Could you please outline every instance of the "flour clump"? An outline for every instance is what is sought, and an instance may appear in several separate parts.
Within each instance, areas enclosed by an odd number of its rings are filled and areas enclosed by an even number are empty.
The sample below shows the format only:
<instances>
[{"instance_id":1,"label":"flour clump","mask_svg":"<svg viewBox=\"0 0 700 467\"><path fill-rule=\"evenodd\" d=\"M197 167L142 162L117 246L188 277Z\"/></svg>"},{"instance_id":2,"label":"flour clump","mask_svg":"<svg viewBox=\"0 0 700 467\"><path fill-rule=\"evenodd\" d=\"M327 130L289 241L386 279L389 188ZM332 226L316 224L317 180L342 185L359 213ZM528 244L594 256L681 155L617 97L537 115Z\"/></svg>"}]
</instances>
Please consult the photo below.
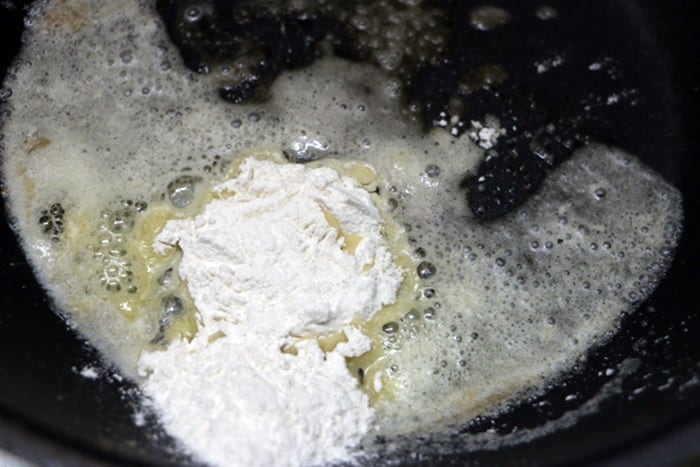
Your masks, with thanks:
<instances>
[{"instance_id":1,"label":"flour clump","mask_svg":"<svg viewBox=\"0 0 700 467\"><path fill-rule=\"evenodd\" d=\"M138 365L145 380L143 389L152 400L167 430L181 439L197 460L219 465L237 462L243 465L314 464L348 460L352 450L371 429L374 416L368 400L347 368L345 359L369 351L370 342L353 323L369 317L384 306L394 302L404 273L396 266L382 236L382 218L368 192L334 170L248 159L243 162L238 176L214 187L214 199L194 218L169 221L157 237L153 248L164 255L178 247L183 252L178 272L185 281L198 311L198 332L192 340L176 339L166 350L144 352ZM323 349L315 337L341 332L333 349Z\"/></svg>"}]
</instances>

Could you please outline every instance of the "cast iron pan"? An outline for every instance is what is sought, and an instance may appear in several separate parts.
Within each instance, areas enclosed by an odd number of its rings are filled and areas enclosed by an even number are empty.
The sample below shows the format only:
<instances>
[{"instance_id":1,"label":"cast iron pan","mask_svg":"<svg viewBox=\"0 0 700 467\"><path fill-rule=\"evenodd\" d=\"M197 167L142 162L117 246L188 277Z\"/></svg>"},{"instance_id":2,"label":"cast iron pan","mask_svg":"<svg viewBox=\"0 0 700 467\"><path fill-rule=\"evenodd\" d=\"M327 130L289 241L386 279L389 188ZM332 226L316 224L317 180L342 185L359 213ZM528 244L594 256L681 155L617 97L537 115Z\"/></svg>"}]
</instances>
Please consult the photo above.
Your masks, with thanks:
<instances>
[{"instance_id":1,"label":"cast iron pan","mask_svg":"<svg viewBox=\"0 0 700 467\"><path fill-rule=\"evenodd\" d=\"M513 407L499 417L481 417L463 429L472 434L491 429L505 435L541 425L577 409L615 375L604 372L630 357L640 360L639 368L622 379L622 392L603 401L597 412L581 417L575 425L528 442L494 451L473 451L437 456L426 440L416 440L404 453L387 461L405 463L477 465L565 465L608 462L612 465L672 465L700 457L700 304L695 283L700 256L697 242L700 219L698 136L699 75L693 70L700 52L695 31L700 12L696 2L621 1L547 2L561 13L556 20L544 22L533 17L539 1L492 1L488 3L505 7L515 16L510 24L485 36L465 27L454 28L447 65L415 72L412 91L425 105L425 116L429 125L431 113L454 89L454 70L482 63L501 63L523 91L538 107L564 122L581 112L582 102L591 96L607 96L623 88L634 89L635 105L595 105L578 128L595 139L613 143L637 155L682 190L686 217L683 235L671 270L652 297L624 320L620 332L590 354L587 362L542 396ZM136 399L123 396L136 391L132 383L111 376L114 371L101 367L99 379L85 379L76 370L95 363L96 353L51 311L48 299L37 284L10 228L3 222L0 237L0 446L42 465L178 464L188 461L173 451L173 441L149 418L144 429L136 426L133 416ZM3 75L18 49L24 11L21 2L3 2L0 8L1 68ZM616 79L591 73L588 65L609 57L617 73ZM441 2L456 19L481 2L446 2ZM566 57L563 65L538 74L535 62L558 55ZM572 401L564 397L573 392L579 397Z\"/></svg>"}]
</instances>

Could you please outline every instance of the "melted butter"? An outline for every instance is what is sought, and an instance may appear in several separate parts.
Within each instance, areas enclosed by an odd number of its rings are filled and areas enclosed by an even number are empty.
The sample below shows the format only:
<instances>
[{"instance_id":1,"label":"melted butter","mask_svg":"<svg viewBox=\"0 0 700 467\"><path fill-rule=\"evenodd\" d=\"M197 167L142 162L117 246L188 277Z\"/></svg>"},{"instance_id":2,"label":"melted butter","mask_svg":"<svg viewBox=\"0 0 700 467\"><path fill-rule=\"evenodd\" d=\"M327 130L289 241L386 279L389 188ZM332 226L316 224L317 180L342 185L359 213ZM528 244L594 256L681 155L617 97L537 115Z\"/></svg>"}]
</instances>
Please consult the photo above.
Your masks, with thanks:
<instances>
[{"instance_id":1,"label":"melted butter","mask_svg":"<svg viewBox=\"0 0 700 467\"><path fill-rule=\"evenodd\" d=\"M171 274L176 286L165 290L159 283L159 279L176 265L178 254L158 255L153 252L151 245L156 234L167 220L176 217L178 213L164 205L155 205L148 209L148 215L136 215L133 227L116 230L108 227L111 217L106 211L101 214L98 221L92 216L75 208L67 211L64 234L57 260L72 264L73 280L76 286L82 284L85 293L72 295L67 299L72 313L82 315L87 319L99 309L118 314L128 322L133 323L144 320L153 323L150 329L154 329L163 315L164 303L172 296L176 296L182 303L183 312L168 327L163 329L168 341L176 336L191 336L196 329L192 301L185 286Z\"/></svg>"},{"instance_id":2,"label":"melted butter","mask_svg":"<svg viewBox=\"0 0 700 467\"><path fill-rule=\"evenodd\" d=\"M354 255L357 247L364 237L345 230L338 219L329 212L327 208L321 206L321 209L328 224L338 232L338 236L343 243L341 249L347 253L347 254Z\"/></svg>"}]
</instances>

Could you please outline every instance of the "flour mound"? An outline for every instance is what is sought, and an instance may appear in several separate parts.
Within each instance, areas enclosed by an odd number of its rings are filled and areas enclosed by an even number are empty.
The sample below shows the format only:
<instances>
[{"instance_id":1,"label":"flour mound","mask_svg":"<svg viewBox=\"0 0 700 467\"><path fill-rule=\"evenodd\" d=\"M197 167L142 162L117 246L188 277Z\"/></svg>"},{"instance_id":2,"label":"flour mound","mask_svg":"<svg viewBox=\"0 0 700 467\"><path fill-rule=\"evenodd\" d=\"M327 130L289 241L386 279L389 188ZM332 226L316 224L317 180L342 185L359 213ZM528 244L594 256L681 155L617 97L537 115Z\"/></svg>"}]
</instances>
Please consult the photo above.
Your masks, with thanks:
<instances>
[{"instance_id":1,"label":"flour mound","mask_svg":"<svg viewBox=\"0 0 700 467\"><path fill-rule=\"evenodd\" d=\"M178 274L186 281L199 314L199 331L191 341L177 340L164 351L146 352L140 357L139 372L145 377L144 392L151 398L166 429L182 441L195 458L215 465L304 465L349 460L353 450L370 430L375 415L346 365L345 358L369 351L369 340L351 325L355 318L368 318L384 305L394 303L403 275L394 262L381 234L382 220L369 194L348 177L343 177L333 170L249 159L242 163L239 176L215 187L217 195L195 219L170 220L157 238L153 248L161 253L177 245L183 252ZM325 353L311 336L343 331L347 340Z\"/></svg>"}]
</instances>

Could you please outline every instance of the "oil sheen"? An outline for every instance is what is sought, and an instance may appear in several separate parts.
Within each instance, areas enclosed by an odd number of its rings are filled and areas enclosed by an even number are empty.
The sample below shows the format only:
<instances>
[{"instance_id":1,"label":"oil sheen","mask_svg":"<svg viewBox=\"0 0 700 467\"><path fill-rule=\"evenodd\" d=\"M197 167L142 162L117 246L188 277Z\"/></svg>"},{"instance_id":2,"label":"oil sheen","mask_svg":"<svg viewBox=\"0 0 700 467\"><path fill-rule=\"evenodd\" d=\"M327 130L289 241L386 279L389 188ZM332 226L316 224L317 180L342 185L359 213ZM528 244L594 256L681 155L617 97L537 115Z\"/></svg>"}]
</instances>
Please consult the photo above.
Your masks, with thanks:
<instances>
[{"instance_id":1,"label":"oil sheen","mask_svg":"<svg viewBox=\"0 0 700 467\"><path fill-rule=\"evenodd\" d=\"M494 410L555 380L615 328L620 318L650 294L668 267L681 229L681 194L632 156L614 148L591 143L561 165L523 207L496 222L480 223L469 213L460 181L475 169L484 152L466 137L456 138L440 128L426 133L402 117L394 80L376 67L326 57L307 68L282 74L273 85L269 102L237 106L220 101L207 79L184 68L150 2L139 0L94 1L67 0L36 6L30 16L23 50L4 86L13 91L3 106L2 136L3 182L12 220L36 273L55 301L57 310L126 375L138 381L137 362L141 351L166 346L175 336L191 337L197 330L194 306L176 273L178 255L159 256L152 252L154 237L169 219L194 217L208 201L210 187L228 177L243 157L252 154L286 163L280 156L285 148L308 148L323 156L316 166L332 166L371 189L387 223L387 239L399 265L408 272L397 301L360 325L372 342L370 351L347 362L376 412L378 429L384 435L438 432ZM190 310L163 325L164 313L175 308Z\"/></svg>"}]
</instances>

